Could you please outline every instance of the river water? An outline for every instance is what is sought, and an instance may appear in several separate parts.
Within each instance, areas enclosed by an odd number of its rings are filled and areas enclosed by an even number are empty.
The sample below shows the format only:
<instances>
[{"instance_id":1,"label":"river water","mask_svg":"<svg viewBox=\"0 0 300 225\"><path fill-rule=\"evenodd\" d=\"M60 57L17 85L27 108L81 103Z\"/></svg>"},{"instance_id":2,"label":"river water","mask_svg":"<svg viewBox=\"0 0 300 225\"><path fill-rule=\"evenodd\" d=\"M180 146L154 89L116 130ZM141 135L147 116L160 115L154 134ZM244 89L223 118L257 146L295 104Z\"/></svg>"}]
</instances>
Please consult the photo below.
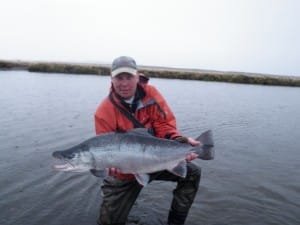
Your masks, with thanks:
<instances>
[{"instance_id":1,"label":"river water","mask_svg":"<svg viewBox=\"0 0 300 225\"><path fill-rule=\"evenodd\" d=\"M151 79L150 83L156 86L164 95L177 118L179 130L185 135L193 137L208 129L213 131L215 142L215 161L195 161L202 169L202 177L200 187L186 223L190 225L219 225L264 224L281 225L286 224L295 225L300 224L300 88L246 85L224 83L159 79ZM94 135L93 113L100 102L107 94L110 84L109 77L82 75L74 75L31 73L24 71L0 71L0 225L73 225L96 224L101 199L100 188L102 180L89 174L66 173L52 171L51 166L55 161L51 155L53 151L66 148L78 143ZM131 212L128 224L158 224L166 219L172 196L173 183L155 181L144 188Z\"/></svg>"}]
</instances>

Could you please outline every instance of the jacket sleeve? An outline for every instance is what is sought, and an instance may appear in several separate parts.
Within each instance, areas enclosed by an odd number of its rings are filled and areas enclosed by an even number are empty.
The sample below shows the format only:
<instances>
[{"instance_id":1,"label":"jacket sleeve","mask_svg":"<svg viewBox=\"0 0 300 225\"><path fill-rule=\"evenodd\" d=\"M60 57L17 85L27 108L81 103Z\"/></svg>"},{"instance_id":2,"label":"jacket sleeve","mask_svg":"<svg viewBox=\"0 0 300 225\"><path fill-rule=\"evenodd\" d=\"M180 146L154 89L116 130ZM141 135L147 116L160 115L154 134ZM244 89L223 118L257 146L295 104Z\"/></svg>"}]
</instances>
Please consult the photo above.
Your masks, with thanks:
<instances>
[{"instance_id":1,"label":"jacket sleeve","mask_svg":"<svg viewBox=\"0 0 300 225\"><path fill-rule=\"evenodd\" d=\"M156 115L153 121L152 125L154 129L155 135L156 136L160 138L174 139L177 137L182 136L178 130L177 131L176 123L176 119L173 113L168 105L166 101L160 93L156 88L152 86L151 89L152 96L153 96L157 104L156 105Z\"/></svg>"},{"instance_id":2,"label":"jacket sleeve","mask_svg":"<svg viewBox=\"0 0 300 225\"><path fill-rule=\"evenodd\" d=\"M105 99L99 106L96 111L94 116L95 122L95 130L97 135L100 134L105 133L112 132L116 131L116 120L114 116L112 114L112 110L109 102L108 99Z\"/></svg>"}]
</instances>

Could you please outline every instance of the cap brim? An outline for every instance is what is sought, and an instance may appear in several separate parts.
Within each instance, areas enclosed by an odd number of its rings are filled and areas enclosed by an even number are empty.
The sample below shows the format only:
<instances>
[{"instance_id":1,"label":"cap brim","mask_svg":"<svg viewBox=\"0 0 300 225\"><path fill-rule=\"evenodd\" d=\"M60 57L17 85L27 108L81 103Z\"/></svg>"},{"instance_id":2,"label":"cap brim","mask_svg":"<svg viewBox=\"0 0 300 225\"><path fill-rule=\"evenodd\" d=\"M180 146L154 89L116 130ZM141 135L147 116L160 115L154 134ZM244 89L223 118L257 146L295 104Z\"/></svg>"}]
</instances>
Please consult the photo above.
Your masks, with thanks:
<instances>
[{"instance_id":1,"label":"cap brim","mask_svg":"<svg viewBox=\"0 0 300 225\"><path fill-rule=\"evenodd\" d=\"M119 68L111 72L111 76L114 77L120 74L121 73L128 73L132 75L137 75L137 70L132 68L126 67L121 67L123 68Z\"/></svg>"}]
</instances>

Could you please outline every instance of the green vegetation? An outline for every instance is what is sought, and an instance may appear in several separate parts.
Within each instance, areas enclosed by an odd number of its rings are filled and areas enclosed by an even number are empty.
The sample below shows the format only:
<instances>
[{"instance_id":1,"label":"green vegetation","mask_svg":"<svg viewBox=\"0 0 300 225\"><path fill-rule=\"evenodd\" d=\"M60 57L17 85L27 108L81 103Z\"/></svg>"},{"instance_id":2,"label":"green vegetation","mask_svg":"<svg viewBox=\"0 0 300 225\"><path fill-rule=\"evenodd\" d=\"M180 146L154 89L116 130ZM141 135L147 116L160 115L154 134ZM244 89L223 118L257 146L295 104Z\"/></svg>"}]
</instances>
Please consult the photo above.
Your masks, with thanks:
<instances>
[{"instance_id":1,"label":"green vegetation","mask_svg":"<svg viewBox=\"0 0 300 225\"><path fill-rule=\"evenodd\" d=\"M186 71L188 72L180 71L156 70L139 70L147 76L151 77L166 78L176 79L195 80L209 81L226 82L232 83L251 84L269 85L286 86L295 86L300 87L300 78L294 77L293 78L289 77L282 76L260 75L256 75L254 74L248 75L245 73L237 74L239 73L221 72L192 72Z\"/></svg>"},{"instance_id":2,"label":"green vegetation","mask_svg":"<svg viewBox=\"0 0 300 225\"><path fill-rule=\"evenodd\" d=\"M28 67L28 63L17 61L8 61L0 60L0 70L7 69L26 69Z\"/></svg>"},{"instance_id":3,"label":"green vegetation","mask_svg":"<svg viewBox=\"0 0 300 225\"><path fill-rule=\"evenodd\" d=\"M253 84L268 85L291 86L300 87L300 77L293 77L246 73L231 72L209 71L182 69L167 68L145 67L140 67L139 71L145 74L146 76L151 77L174 79L197 80L208 81L227 82L234 83ZM0 60L0 69L24 69L33 72L61 73L80 74L110 75L110 65L83 64L61 63L35 62L7 61Z\"/></svg>"},{"instance_id":4,"label":"green vegetation","mask_svg":"<svg viewBox=\"0 0 300 225\"><path fill-rule=\"evenodd\" d=\"M28 67L28 71L33 72L38 72L57 73L61 73L80 74L109 74L110 72L109 68L105 68L97 66L90 66L71 64L51 63L35 63L37 64L33 64Z\"/></svg>"}]
</instances>

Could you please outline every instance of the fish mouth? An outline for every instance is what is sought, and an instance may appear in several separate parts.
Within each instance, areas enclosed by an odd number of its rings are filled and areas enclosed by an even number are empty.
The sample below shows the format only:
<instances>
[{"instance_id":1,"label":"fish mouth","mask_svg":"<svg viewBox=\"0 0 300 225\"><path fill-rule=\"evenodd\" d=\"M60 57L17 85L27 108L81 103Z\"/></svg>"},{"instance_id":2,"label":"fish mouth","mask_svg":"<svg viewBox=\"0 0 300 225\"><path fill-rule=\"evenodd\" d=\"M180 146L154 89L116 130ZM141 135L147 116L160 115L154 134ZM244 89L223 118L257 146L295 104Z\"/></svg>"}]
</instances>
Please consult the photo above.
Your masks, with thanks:
<instances>
[{"instance_id":1,"label":"fish mouth","mask_svg":"<svg viewBox=\"0 0 300 225\"><path fill-rule=\"evenodd\" d=\"M52 167L54 170L61 171L67 171L74 170L74 168L71 164L67 163L63 164L56 164L52 165Z\"/></svg>"},{"instance_id":2,"label":"fish mouth","mask_svg":"<svg viewBox=\"0 0 300 225\"><path fill-rule=\"evenodd\" d=\"M76 169L75 166L70 163L71 162L65 161L65 163L60 164L56 164L52 165L52 169L59 171L72 171Z\"/></svg>"},{"instance_id":3,"label":"fish mouth","mask_svg":"<svg viewBox=\"0 0 300 225\"><path fill-rule=\"evenodd\" d=\"M57 159L61 161L65 161L61 164L56 164L52 165L52 169L59 171L71 171L75 170L75 166L66 158L67 157L63 155L61 151L55 151L57 152L53 152L52 156ZM68 158L74 158L72 157L74 156L70 157Z\"/></svg>"}]
</instances>

